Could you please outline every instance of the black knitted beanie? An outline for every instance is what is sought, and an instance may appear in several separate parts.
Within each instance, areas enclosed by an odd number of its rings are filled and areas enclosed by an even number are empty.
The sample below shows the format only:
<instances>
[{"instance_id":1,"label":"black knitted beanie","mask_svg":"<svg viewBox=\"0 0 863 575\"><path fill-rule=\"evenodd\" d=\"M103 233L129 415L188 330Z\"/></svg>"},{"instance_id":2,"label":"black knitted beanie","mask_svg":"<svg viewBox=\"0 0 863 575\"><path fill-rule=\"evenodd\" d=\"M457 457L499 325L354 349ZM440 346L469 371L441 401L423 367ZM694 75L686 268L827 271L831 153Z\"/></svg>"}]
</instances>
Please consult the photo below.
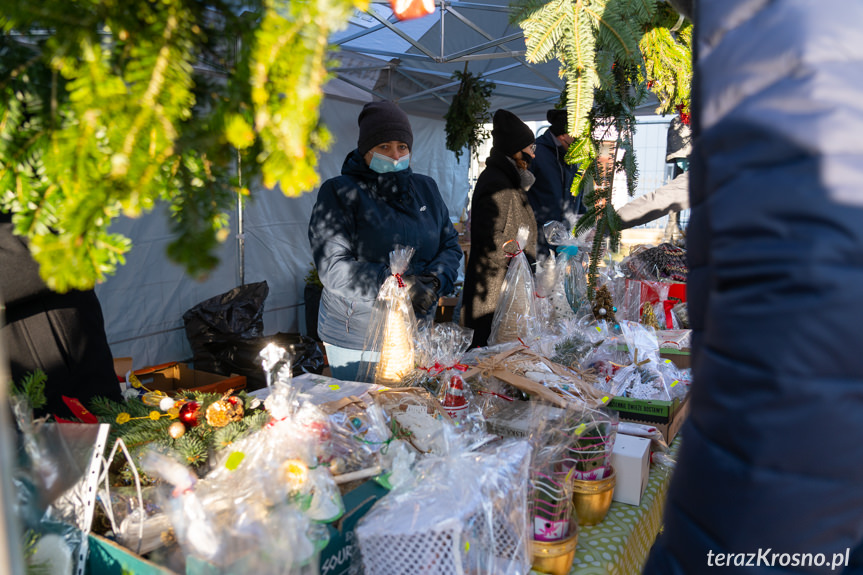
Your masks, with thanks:
<instances>
[{"instance_id":1,"label":"black knitted beanie","mask_svg":"<svg viewBox=\"0 0 863 575\"><path fill-rule=\"evenodd\" d=\"M410 123L407 115L394 103L390 101L379 101L366 104L358 117L359 132L358 143L358 150L361 155L365 155L370 149L383 142L398 141L406 143L409 149L412 148L413 138Z\"/></svg>"},{"instance_id":2,"label":"black knitted beanie","mask_svg":"<svg viewBox=\"0 0 863 575\"><path fill-rule=\"evenodd\" d=\"M567 111L562 109L552 109L547 111L546 118L551 125L549 129L554 136L560 136L568 133L567 124Z\"/></svg>"},{"instance_id":3,"label":"black knitted beanie","mask_svg":"<svg viewBox=\"0 0 863 575\"><path fill-rule=\"evenodd\" d=\"M500 109L495 112L493 119L493 127L492 131L493 147L507 156L512 156L521 150L534 143L535 139L532 130L513 113L503 109Z\"/></svg>"}]
</instances>

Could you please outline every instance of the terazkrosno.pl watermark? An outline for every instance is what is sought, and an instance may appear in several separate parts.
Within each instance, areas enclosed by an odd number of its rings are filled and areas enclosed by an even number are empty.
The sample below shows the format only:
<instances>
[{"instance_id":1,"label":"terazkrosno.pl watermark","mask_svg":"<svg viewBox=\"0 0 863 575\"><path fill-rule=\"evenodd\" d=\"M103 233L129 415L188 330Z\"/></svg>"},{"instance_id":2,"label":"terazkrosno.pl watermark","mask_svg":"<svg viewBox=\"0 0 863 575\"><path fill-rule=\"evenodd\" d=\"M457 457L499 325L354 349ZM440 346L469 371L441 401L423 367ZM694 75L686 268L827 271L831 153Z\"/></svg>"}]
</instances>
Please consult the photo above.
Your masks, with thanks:
<instances>
[{"instance_id":1,"label":"terazkrosno.pl watermark","mask_svg":"<svg viewBox=\"0 0 863 575\"><path fill-rule=\"evenodd\" d=\"M707 554L707 566L712 567L793 567L830 566L831 570L849 566L850 548L843 553L833 553L831 557L823 553L785 553L775 552L770 548L763 549L759 548L756 552L748 553L714 553L711 549Z\"/></svg>"}]
</instances>

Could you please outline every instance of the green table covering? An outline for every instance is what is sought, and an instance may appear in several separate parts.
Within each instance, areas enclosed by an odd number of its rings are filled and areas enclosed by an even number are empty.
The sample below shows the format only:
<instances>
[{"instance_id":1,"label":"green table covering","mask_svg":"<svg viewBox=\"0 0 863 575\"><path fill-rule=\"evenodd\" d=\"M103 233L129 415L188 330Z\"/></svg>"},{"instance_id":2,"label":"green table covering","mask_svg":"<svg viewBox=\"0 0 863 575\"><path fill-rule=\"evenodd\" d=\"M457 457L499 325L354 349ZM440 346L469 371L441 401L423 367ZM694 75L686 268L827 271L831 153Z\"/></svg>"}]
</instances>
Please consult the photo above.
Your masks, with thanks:
<instances>
[{"instance_id":1,"label":"green table covering","mask_svg":"<svg viewBox=\"0 0 863 575\"><path fill-rule=\"evenodd\" d=\"M639 506L613 502L608 514L600 524L594 526L580 527L575 559L569 575L636 575L640 573L662 524L662 514L672 471L654 464L651 468L648 484ZM676 454L680 440L679 435L672 444L670 453L672 457ZM534 575L540 575L534 571L530 572Z\"/></svg>"}]
</instances>

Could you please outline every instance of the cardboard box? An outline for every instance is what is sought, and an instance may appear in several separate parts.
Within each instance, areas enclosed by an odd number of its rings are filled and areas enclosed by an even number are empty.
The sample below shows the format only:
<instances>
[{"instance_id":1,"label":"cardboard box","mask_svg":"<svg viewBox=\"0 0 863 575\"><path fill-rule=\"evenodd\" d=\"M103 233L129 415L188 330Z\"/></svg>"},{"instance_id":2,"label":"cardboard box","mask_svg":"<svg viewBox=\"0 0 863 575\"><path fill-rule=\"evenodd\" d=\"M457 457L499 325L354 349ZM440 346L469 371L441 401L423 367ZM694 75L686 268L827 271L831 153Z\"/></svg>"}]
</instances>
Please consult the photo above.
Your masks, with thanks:
<instances>
[{"instance_id":1,"label":"cardboard box","mask_svg":"<svg viewBox=\"0 0 863 575\"><path fill-rule=\"evenodd\" d=\"M682 400L678 399L671 401L650 400L616 397L609 403L609 407L618 411L622 421L626 421L651 425L657 427L661 432L667 443L671 443L682 425L689 411L689 395L685 395Z\"/></svg>"},{"instance_id":2,"label":"cardboard box","mask_svg":"<svg viewBox=\"0 0 863 575\"><path fill-rule=\"evenodd\" d=\"M238 391L246 388L246 376L226 376L192 369L184 364L174 362L133 371L143 386L151 390L160 390L170 394L174 394L181 390L189 390L204 393L224 393L230 390Z\"/></svg>"},{"instance_id":3,"label":"cardboard box","mask_svg":"<svg viewBox=\"0 0 863 575\"><path fill-rule=\"evenodd\" d=\"M132 370L133 362L133 357L118 357L113 359L114 371L117 376L125 381L127 374Z\"/></svg>"},{"instance_id":4,"label":"cardboard box","mask_svg":"<svg viewBox=\"0 0 863 575\"><path fill-rule=\"evenodd\" d=\"M616 437L611 459L611 463L616 473L615 485L612 500L631 505L639 505L642 496L647 486L650 468L650 440L618 433Z\"/></svg>"},{"instance_id":5,"label":"cardboard box","mask_svg":"<svg viewBox=\"0 0 863 575\"><path fill-rule=\"evenodd\" d=\"M132 551L116 543L96 534L91 533L88 537L89 543L89 552L85 572L89 575L122 575L128 573L133 573L137 575L177 575L174 571L151 562L137 555Z\"/></svg>"},{"instance_id":6,"label":"cardboard box","mask_svg":"<svg viewBox=\"0 0 863 575\"><path fill-rule=\"evenodd\" d=\"M343 496L345 511L344 515L334 523L326 525L330 536L328 544L322 551L320 557L320 575L346 575L351 572L355 562L360 561L354 530L360 519L369 511L376 501L388 493L386 489L372 480L363 483Z\"/></svg>"}]
</instances>

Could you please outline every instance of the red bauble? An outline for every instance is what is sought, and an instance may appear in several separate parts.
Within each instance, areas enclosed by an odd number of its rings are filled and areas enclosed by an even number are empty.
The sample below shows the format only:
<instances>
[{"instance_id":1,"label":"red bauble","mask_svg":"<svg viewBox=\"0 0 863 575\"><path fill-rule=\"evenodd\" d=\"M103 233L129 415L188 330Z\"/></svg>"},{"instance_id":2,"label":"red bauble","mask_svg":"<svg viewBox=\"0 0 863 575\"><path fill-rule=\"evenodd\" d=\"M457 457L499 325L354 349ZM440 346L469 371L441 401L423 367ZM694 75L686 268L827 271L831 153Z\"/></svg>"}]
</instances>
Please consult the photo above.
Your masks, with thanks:
<instances>
[{"instance_id":1,"label":"red bauble","mask_svg":"<svg viewBox=\"0 0 863 575\"><path fill-rule=\"evenodd\" d=\"M198 425L199 411L199 403L194 401L190 401L185 403L180 407L178 416L180 421L182 421L187 427L194 427Z\"/></svg>"}]
</instances>

